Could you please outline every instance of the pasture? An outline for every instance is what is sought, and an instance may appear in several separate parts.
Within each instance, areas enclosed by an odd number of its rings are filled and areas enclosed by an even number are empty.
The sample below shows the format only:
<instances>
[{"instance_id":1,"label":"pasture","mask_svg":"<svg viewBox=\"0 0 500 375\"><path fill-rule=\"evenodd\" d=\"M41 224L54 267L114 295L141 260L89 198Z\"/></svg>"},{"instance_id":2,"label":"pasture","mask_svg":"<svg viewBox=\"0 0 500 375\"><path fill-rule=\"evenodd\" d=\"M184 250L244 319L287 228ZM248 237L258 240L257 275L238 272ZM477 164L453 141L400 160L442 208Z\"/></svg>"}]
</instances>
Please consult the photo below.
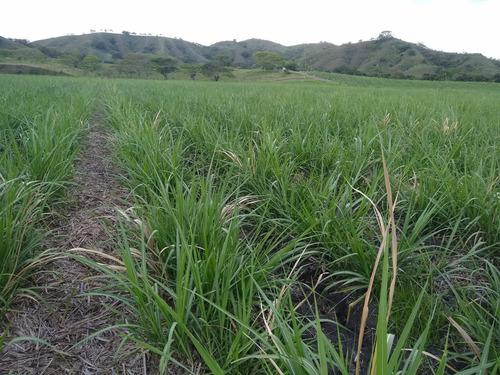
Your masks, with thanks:
<instances>
[{"instance_id":1,"label":"pasture","mask_svg":"<svg viewBox=\"0 0 500 375\"><path fill-rule=\"evenodd\" d=\"M63 255L93 270L100 287L75 294L74 299L102 295L126 305L127 311L115 311L120 319L108 329L121 332L125 339L158 358L155 371L163 373L172 368L188 373L239 374L330 374L372 373L491 374L500 373L500 276L498 258L500 243L500 92L498 84L402 81L328 74L327 81L243 82L150 81L0 76L0 210L1 304L4 320L0 342L5 348L17 338L9 336L9 320L5 318L12 298L21 293L44 299L30 284L31 275L44 271L45 264ZM112 239L111 251L100 254L45 246L44 237L51 236L49 221L64 209L82 139L87 135L92 143L91 117L96 115L109 136L109 158L120 172L118 182L128 192L122 209L116 209L119 224L106 225ZM103 332L89 332L94 337Z\"/></svg>"}]
</instances>

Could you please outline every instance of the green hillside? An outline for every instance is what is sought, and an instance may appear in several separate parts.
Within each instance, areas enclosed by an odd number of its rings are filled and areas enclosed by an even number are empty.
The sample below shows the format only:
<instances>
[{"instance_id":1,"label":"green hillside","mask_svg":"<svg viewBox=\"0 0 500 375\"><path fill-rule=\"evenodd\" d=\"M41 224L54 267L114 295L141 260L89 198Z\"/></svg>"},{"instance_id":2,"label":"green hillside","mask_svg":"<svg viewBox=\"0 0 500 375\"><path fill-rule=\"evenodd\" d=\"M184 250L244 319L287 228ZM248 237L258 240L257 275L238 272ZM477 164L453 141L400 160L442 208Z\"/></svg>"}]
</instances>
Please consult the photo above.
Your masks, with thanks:
<instances>
[{"instance_id":1,"label":"green hillside","mask_svg":"<svg viewBox=\"0 0 500 375\"><path fill-rule=\"evenodd\" d=\"M129 33L121 34L99 33L90 34L66 36L37 41L31 44L36 47L45 52L74 53L96 56L107 62L112 62L123 58L127 52L144 53L160 56L169 56L177 58L186 62L203 62L208 60L203 56L207 48L198 44L188 42L178 39L154 36L143 36L133 35Z\"/></svg>"},{"instance_id":2,"label":"green hillside","mask_svg":"<svg viewBox=\"0 0 500 375\"><path fill-rule=\"evenodd\" d=\"M5 38L0 36L0 58L10 57L21 58L38 58L46 56L38 49L31 45L27 41L23 40L13 40Z\"/></svg>"},{"instance_id":3,"label":"green hillside","mask_svg":"<svg viewBox=\"0 0 500 375\"><path fill-rule=\"evenodd\" d=\"M251 39L240 42L234 41L225 41L216 43L208 47L211 55L225 54L231 57L235 66L247 68L255 67L256 60L252 54L263 51L276 53L282 56L289 61L297 60L308 53L319 52L335 45L327 43L303 44L289 47L276 43L259 39Z\"/></svg>"},{"instance_id":4,"label":"green hillside","mask_svg":"<svg viewBox=\"0 0 500 375\"><path fill-rule=\"evenodd\" d=\"M383 37L375 40L337 46L332 46L322 51L310 52L299 59L300 66L307 70L312 70L361 75L400 78L436 79L471 80L489 80L500 73L500 61L487 58L480 54L448 53L431 50L421 44L415 44L391 37Z\"/></svg>"}]
</instances>

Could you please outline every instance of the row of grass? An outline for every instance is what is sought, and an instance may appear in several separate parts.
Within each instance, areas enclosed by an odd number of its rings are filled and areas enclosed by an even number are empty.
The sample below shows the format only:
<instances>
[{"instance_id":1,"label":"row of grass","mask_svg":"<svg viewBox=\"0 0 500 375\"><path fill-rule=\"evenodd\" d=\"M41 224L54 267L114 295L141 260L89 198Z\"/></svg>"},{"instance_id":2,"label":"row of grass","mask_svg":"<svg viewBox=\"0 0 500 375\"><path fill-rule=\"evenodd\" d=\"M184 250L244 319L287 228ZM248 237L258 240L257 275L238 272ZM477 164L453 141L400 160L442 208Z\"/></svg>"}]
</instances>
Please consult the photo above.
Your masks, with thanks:
<instances>
[{"instance_id":1,"label":"row of grass","mask_svg":"<svg viewBox=\"0 0 500 375\"><path fill-rule=\"evenodd\" d=\"M399 337L401 345L415 348L402 364L401 350L386 361L375 361L380 371L402 367L412 374L423 370L443 373L446 365L464 369L461 373L498 372L499 337L498 274L495 256L498 252L500 219L498 130L500 119L496 106L499 93L478 86L467 92L458 83L452 90L445 85L405 87L350 87L320 83L246 84L225 83L133 82L114 82L106 96L108 120L115 133L115 158L124 170L124 182L133 192L135 208L130 218L141 224L140 236L130 237L124 227L122 252L128 275L116 275L112 288L125 284L132 297L127 301L142 321L127 326L131 338L162 356L164 365L179 354L188 361L198 358L212 373L325 373L330 365L345 374L355 365L356 352L346 344L334 345L322 334L319 312L314 320L294 313L297 303L292 292L301 271L315 259L331 281L332 290L351 290L362 301L387 234L379 228L374 206L392 220L398 255L393 300L387 300L386 287L389 280L389 255L383 257L385 267L375 273L372 297L379 309L377 351L385 341L387 329ZM431 351L428 365L419 367L424 347ZM390 209L388 185L394 190L395 209ZM477 350L470 351L472 344L463 333L473 336ZM379 318L392 308L388 323ZM387 165L384 169L381 155L385 155Z\"/></svg>"},{"instance_id":2,"label":"row of grass","mask_svg":"<svg viewBox=\"0 0 500 375\"><path fill-rule=\"evenodd\" d=\"M44 78L1 76L0 89L0 312L4 313L13 295L20 280L37 260L40 252L40 243L47 230L48 221L43 219L55 212L64 198L64 192L70 185L74 159L78 151L81 137L85 129L86 120L92 109L94 100L89 87L82 89L77 82L56 80Z\"/></svg>"}]
</instances>

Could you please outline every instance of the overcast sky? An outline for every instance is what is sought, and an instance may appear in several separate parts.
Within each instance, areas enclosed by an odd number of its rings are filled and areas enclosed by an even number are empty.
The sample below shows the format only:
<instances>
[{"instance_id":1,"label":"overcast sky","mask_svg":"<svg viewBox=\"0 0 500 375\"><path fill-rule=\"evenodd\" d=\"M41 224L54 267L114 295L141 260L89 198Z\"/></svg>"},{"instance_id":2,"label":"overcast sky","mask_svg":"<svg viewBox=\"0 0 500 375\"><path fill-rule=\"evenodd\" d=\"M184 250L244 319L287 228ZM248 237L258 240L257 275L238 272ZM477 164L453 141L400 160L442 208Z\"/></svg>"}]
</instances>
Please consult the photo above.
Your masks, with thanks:
<instances>
[{"instance_id":1,"label":"overcast sky","mask_svg":"<svg viewBox=\"0 0 500 375\"><path fill-rule=\"evenodd\" d=\"M147 0L34 0L12 1L3 0L0 9L0 37L27 39L31 41L70 34L80 34L107 29L117 33L125 31L181 38L187 41L208 45L224 40L260 38L286 45L324 41L339 44L376 38L381 31L390 30L395 37L411 42L420 42L433 49L449 52L477 52L500 60L500 0L309 0L305 1L259 0L244 1L230 0L165 0L161 1Z\"/></svg>"}]
</instances>

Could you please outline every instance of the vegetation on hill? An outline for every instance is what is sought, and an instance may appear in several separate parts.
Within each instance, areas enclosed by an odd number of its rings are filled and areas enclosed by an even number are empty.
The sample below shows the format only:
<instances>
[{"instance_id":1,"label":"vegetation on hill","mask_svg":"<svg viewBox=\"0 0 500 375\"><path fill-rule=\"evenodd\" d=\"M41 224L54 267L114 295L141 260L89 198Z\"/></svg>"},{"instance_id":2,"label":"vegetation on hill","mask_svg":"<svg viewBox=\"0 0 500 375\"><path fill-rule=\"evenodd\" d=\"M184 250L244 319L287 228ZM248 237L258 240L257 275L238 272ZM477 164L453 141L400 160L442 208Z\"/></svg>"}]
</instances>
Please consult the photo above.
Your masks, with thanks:
<instances>
[{"instance_id":1,"label":"vegetation on hill","mask_svg":"<svg viewBox=\"0 0 500 375\"><path fill-rule=\"evenodd\" d=\"M293 61L298 59L306 53L319 52L334 45L326 42L311 44L304 44L288 47L269 41L258 39L250 39L241 42L233 41L226 41L217 43L209 47L211 53L228 55L232 57L235 66L245 68L254 68L257 62L254 54L260 52L269 52L278 54L288 61Z\"/></svg>"},{"instance_id":2,"label":"vegetation on hill","mask_svg":"<svg viewBox=\"0 0 500 375\"><path fill-rule=\"evenodd\" d=\"M338 46L333 46L325 50L312 52L301 57L298 64L306 70L313 70L349 74L383 77L402 78L412 78L434 80L481 81L500 80L500 61L489 59L480 54L456 53L448 53L432 50L421 44L410 43L390 36L381 36L374 40Z\"/></svg>"},{"instance_id":3,"label":"vegetation on hill","mask_svg":"<svg viewBox=\"0 0 500 375\"><path fill-rule=\"evenodd\" d=\"M263 53L271 53L281 56L284 61L283 66L290 70L318 71L343 74L412 79L468 81L489 81L500 82L500 61L487 58L480 54L456 53L448 53L432 50L421 44L410 43L393 37L390 32L382 32L378 38L370 40L344 44L339 46L324 42L291 46L284 46L278 43L257 39L225 41L206 46L174 38L140 35L125 31L120 34L106 33L94 33L82 35L71 35L42 40L31 43L25 40L11 40L0 37L0 66L0 71L21 73L82 75L87 74L111 77L126 76L135 76L143 78L167 78L153 62L159 58L176 59L179 69L184 64L208 64L217 56L226 55L234 68L253 69L261 67L256 57ZM150 67L131 66L131 59L148 63ZM20 68L14 69L12 65L36 67L37 69Z\"/></svg>"},{"instance_id":4,"label":"vegetation on hill","mask_svg":"<svg viewBox=\"0 0 500 375\"><path fill-rule=\"evenodd\" d=\"M151 54L160 57L168 56L177 58L187 62L206 62L208 58L204 57L206 47L195 43L187 42L181 39L177 39L155 36L145 36L133 35L127 32L121 34L101 33L65 36L38 41L31 43L44 52L63 54L74 53L97 56L106 62L115 62L121 59L129 52Z\"/></svg>"},{"instance_id":5,"label":"vegetation on hill","mask_svg":"<svg viewBox=\"0 0 500 375\"><path fill-rule=\"evenodd\" d=\"M24 40L12 40L0 37L0 59L7 57L12 57L20 59L25 58L30 58L45 57L43 52L36 48L30 45L30 43Z\"/></svg>"}]
</instances>

